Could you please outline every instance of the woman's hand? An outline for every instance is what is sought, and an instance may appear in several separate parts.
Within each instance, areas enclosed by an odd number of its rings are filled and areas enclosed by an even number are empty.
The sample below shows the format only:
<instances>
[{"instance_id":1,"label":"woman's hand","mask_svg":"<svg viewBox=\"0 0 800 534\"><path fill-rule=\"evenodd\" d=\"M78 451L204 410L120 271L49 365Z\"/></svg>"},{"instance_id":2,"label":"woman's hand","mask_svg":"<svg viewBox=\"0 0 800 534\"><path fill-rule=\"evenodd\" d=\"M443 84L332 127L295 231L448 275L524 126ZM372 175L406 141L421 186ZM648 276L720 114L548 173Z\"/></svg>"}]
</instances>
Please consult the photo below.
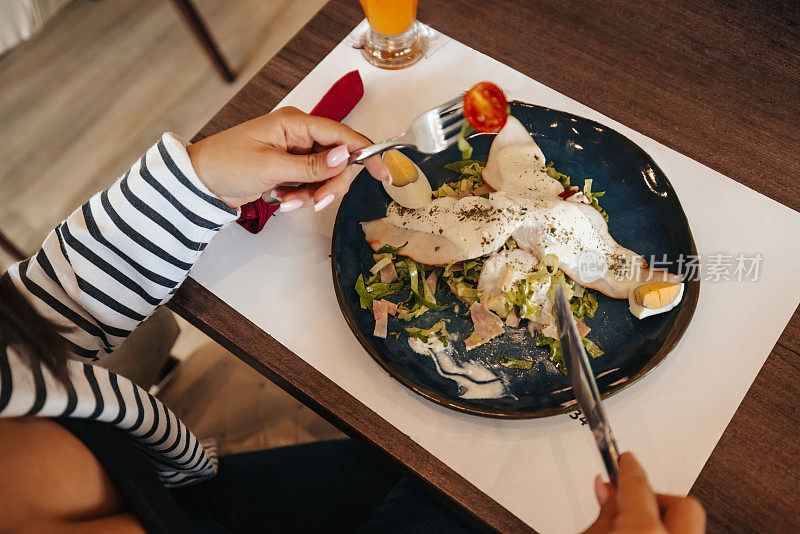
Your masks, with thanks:
<instances>
[{"instance_id":1,"label":"woman's hand","mask_svg":"<svg viewBox=\"0 0 800 534\"><path fill-rule=\"evenodd\" d=\"M599 476L595 479L595 490L601 509L597 519L583 534L604 534L608 533L623 534L692 534L705 532L705 511L698 501L693 498L654 494L650 486L645 471L631 452L620 455L618 485L616 489L610 484L602 482Z\"/></svg>"},{"instance_id":2,"label":"woman's hand","mask_svg":"<svg viewBox=\"0 0 800 534\"><path fill-rule=\"evenodd\" d=\"M300 207L313 205L317 211L325 207L338 195L342 195L347 191L355 175L347 167L347 160L350 153L370 144L369 140L345 125L332 120L308 115L295 108L286 107L220 132L189 146L187 150L195 171L202 182L216 195L234 209L257 198L284 182L303 182L308 185L294 189L280 188L275 195L281 202L281 211L289 211ZM374 177L380 180L389 180L390 176L380 157L375 156L365 161L365 166Z\"/></svg>"}]
</instances>

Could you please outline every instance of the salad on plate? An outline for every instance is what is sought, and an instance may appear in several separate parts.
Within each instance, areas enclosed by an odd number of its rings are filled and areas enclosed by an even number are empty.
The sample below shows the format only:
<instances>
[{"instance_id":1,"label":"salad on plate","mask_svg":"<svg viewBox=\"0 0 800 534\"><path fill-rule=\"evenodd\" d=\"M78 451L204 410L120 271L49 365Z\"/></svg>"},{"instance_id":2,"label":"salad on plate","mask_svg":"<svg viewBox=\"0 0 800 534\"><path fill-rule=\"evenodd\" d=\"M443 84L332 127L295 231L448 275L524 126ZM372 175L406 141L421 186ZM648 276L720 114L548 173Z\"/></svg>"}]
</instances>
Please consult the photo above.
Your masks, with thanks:
<instances>
[{"instance_id":1,"label":"salad on plate","mask_svg":"<svg viewBox=\"0 0 800 534\"><path fill-rule=\"evenodd\" d=\"M555 287L563 285L588 353L594 359L604 353L591 339L591 321L598 308L597 291L616 299L628 299L630 312L641 319L674 308L681 300L684 285L680 276L649 268L641 255L618 244L608 232L608 215L601 205L602 191L593 191L591 178L578 187L548 161L525 127L508 112L508 102L499 87L484 81L466 92L464 106L466 121L458 141L463 159L446 164L442 172L452 175L442 186L434 190L422 170L398 150L383 154L394 181L384 187L394 201L388 205L385 217L361 223L367 242L374 251L374 266L359 276L354 286L362 308L371 310L375 319L374 336L405 339L416 353L432 355L440 373L453 377L453 368L485 387L464 391L468 397L498 396L492 375L485 367L456 364L450 356L454 350L470 351L500 336L522 332L547 349L553 367L566 374L552 309ZM496 132L487 161L473 160L467 137L472 128L483 133ZM475 329L461 340L448 331L448 314L469 316ZM525 354L498 354L496 364L509 369L530 370L533 361ZM432 312L438 312L426 329L409 323ZM457 299L443 299L445 292Z\"/></svg>"}]
</instances>

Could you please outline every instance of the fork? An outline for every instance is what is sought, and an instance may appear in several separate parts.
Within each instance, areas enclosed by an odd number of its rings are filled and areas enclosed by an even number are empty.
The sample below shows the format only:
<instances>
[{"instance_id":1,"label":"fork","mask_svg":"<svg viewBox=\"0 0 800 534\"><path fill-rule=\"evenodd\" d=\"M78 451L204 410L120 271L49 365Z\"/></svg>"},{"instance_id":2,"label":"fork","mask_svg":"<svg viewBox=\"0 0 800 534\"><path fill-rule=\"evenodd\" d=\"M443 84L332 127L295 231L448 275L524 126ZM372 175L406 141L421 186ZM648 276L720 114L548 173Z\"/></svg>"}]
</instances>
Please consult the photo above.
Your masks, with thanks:
<instances>
[{"instance_id":1,"label":"fork","mask_svg":"<svg viewBox=\"0 0 800 534\"><path fill-rule=\"evenodd\" d=\"M430 154L437 153L446 149L456 143L458 134L462 127L465 119L463 112L463 93L456 97L419 115L412 121L410 127L403 133L380 143L374 144L355 151L349 156L348 164L361 163L366 159L397 147L407 147L422 153ZM263 200L269 204L277 204L281 201L271 197L271 190L262 195ZM283 187L298 187L306 184L302 182L286 182L279 185Z\"/></svg>"},{"instance_id":2,"label":"fork","mask_svg":"<svg viewBox=\"0 0 800 534\"><path fill-rule=\"evenodd\" d=\"M448 101L417 116L411 123L410 127L403 133L380 143L374 144L355 151L349 156L348 163L359 163L368 158L394 148L401 147L410 148L422 153L433 154L444 150L453 145L457 140L457 135L464 124L463 103L463 94Z\"/></svg>"}]
</instances>

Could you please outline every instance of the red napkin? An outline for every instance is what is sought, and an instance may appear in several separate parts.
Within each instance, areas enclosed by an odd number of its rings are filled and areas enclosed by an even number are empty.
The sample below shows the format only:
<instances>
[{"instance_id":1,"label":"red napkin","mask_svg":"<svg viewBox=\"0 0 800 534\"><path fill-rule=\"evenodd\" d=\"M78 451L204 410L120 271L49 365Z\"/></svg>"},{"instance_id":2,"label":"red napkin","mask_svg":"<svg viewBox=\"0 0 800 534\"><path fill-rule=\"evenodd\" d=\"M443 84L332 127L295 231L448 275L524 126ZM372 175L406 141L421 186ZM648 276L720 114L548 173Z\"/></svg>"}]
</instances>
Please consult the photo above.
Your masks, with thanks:
<instances>
[{"instance_id":1,"label":"red napkin","mask_svg":"<svg viewBox=\"0 0 800 534\"><path fill-rule=\"evenodd\" d=\"M358 71L354 70L348 73L338 80L328 91L310 113L312 115L323 117L338 121L344 119L360 100L364 93L363 83ZM260 198L242 206L240 216L236 222L248 231L255 234L261 231L269 218L277 211L279 205L270 205Z\"/></svg>"}]
</instances>

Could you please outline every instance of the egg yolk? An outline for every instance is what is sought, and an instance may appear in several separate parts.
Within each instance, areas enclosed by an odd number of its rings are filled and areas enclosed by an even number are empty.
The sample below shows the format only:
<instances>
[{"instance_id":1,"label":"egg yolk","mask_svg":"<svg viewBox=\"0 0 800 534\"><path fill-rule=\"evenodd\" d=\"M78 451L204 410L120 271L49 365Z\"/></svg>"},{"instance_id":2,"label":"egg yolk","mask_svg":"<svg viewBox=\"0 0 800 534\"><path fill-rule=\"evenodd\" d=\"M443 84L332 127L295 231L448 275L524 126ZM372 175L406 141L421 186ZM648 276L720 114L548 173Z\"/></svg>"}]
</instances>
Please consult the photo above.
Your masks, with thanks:
<instances>
[{"instance_id":1,"label":"egg yolk","mask_svg":"<svg viewBox=\"0 0 800 534\"><path fill-rule=\"evenodd\" d=\"M400 152L396 150L389 150L383 156L384 162L392 177L392 184L398 187L401 187L417 181L418 175L416 168L412 161Z\"/></svg>"},{"instance_id":2,"label":"egg yolk","mask_svg":"<svg viewBox=\"0 0 800 534\"><path fill-rule=\"evenodd\" d=\"M674 301L680 290L682 284L676 284L665 282L654 282L644 284L635 288L634 293L634 299L643 307L649 309L657 309L668 305Z\"/></svg>"}]
</instances>

